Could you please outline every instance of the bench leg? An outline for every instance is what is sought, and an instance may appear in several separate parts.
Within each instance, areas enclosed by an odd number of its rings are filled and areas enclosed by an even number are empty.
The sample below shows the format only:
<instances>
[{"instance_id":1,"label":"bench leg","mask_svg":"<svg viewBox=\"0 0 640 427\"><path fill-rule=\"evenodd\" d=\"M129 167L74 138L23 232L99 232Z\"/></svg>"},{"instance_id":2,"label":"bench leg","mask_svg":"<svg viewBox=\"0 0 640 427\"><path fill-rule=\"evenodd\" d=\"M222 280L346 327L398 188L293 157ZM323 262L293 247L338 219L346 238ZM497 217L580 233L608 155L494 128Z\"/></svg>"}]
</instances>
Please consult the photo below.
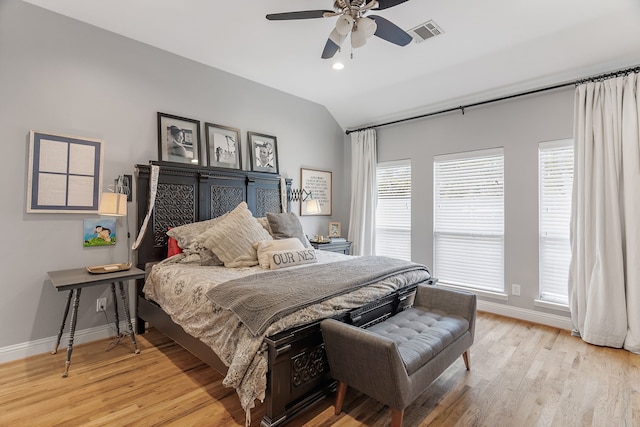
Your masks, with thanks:
<instances>
[{"instance_id":1,"label":"bench leg","mask_svg":"<svg viewBox=\"0 0 640 427\"><path fill-rule=\"evenodd\" d=\"M347 388L347 384L342 382L338 382L338 385L336 395L335 410L335 414L338 415L342 412L342 407L346 393Z\"/></svg>"},{"instance_id":2,"label":"bench leg","mask_svg":"<svg viewBox=\"0 0 640 427\"><path fill-rule=\"evenodd\" d=\"M402 409L395 409L391 408L391 427L400 427L402 426L403 418L403 414L404 410Z\"/></svg>"},{"instance_id":3,"label":"bench leg","mask_svg":"<svg viewBox=\"0 0 640 427\"><path fill-rule=\"evenodd\" d=\"M464 352L462 356L467 370L470 370L470 357L469 350L468 350Z\"/></svg>"}]
</instances>

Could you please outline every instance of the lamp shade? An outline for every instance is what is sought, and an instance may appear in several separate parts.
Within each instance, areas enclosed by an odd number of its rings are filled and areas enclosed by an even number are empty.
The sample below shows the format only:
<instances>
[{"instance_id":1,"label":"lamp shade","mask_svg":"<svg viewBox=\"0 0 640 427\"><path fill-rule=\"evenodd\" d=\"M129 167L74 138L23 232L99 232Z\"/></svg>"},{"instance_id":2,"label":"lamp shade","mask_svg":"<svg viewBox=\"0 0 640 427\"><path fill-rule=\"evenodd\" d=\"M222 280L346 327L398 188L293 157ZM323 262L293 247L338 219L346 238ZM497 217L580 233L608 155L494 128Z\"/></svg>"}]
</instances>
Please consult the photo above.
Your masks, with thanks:
<instances>
[{"instance_id":1,"label":"lamp shade","mask_svg":"<svg viewBox=\"0 0 640 427\"><path fill-rule=\"evenodd\" d=\"M369 38L374 35L377 30L377 22L372 19L365 17L363 17L358 20L358 27L359 31L363 31L365 38Z\"/></svg>"},{"instance_id":2,"label":"lamp shade","mask_svg":"<svg viewBox=\"0 0 640 427\"><path fill-rule=\"evenodd\" d=\"M362 29L358 28L355 29L355 30L351 32L351 45L353 48L357 48L361 47L365 45L367 41L365 34L365 33Z\"/></svg>"},{"instance_id":3,"label":"lamp shade","mask_svg":"<svg viewBox=\"0 0 640 427\"><path fill-rule=\"evenodd\" d=\"M99 207L98 213L101 215L112 216L127 216L127 195L118 193L104 192L101 197Z\"/></svg>"},{"instance_id":4,"label":"lamp shade","mask_svg":"<svg viewBox=\"0 0 640 427\"><path fill-rule=\"evenodd\" d=\"M352 29L354 21L353 17L349 15L342 15L337 19L335 28L337 32L341 35L346 36Z\"/></svg>"},{"instance_id":5,"label":"lamp shade","mask_svg":"<svg viewBox=\"0 0 640 427\"><path fill-rule=\"evenodd\" d=\"M310 200L306 200L306 213L311 215L320 213L321 212L318 200L312 199Z\"/></svg>"}]
</instances>

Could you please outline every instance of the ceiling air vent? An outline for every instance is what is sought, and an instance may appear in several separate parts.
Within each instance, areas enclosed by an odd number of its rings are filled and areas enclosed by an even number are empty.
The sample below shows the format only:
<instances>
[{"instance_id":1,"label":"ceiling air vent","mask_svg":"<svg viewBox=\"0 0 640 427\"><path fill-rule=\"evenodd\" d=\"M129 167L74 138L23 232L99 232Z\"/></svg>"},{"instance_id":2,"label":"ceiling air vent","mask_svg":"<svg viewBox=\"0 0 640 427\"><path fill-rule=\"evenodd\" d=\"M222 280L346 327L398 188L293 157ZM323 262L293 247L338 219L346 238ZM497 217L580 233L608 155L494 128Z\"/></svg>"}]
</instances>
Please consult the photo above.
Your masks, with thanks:
<instances>
[{"instance_id":1,"label":"ceiling air vent","mask_svg":"<svg viewBox=\"0 0 640 427\"><path fill-rule=\"evenodd\" d=\"M416 43L420 43L428 39L441 34L444 32L434 21L430 20L425 23L418 26L407 31L413 38Z\"/></svg>"}]
</instances>

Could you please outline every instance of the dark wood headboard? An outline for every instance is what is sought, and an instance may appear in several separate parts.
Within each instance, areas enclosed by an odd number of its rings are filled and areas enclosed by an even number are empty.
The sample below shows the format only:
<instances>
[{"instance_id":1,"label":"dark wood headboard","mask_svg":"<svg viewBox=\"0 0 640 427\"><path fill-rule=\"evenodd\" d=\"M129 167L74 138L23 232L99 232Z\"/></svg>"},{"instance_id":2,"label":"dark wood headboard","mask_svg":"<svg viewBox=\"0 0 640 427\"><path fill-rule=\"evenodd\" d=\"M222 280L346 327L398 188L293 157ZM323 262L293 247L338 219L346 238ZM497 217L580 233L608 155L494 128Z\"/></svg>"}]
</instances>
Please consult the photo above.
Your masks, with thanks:
<instances>
[{"instance_id":1,"label":"dark wood headboard","mask_svg":"<svg viewBox=\"0 0 640 427\"><path fill-rule=\"evenodd\" d=\"M275 174L234 170L169 162L153 161L146 165L136 165L137 211L137 230L139 230L147 213L149 193L149 182L152 165L158 165L160 169L155 205L145 233L143 242L137 251L137 266L144 269L145 263L159 261L167 257L167 232L168 228L217 217L233 209L244 200L255 217L263 217L268 212L281 212L280 191L280 176ZM291 188L291 179L286 179L287 195Z\"/></svg>"}]
</instances>

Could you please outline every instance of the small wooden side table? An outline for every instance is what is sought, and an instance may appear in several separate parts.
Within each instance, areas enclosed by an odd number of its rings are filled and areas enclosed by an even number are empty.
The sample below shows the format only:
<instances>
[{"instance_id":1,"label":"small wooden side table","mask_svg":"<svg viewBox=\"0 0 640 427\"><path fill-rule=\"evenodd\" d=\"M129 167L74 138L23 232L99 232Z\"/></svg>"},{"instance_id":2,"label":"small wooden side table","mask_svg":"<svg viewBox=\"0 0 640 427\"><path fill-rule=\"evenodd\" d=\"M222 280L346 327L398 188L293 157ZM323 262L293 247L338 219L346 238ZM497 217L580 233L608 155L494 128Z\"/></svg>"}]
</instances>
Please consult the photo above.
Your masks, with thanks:
<instances>
[{"instance_id":1,"label":"small wooden side table","mask_svg":"<svg viewBox=\"0 0 640 427\"><path fill-rule=\"evenodd\" d=\"M105 284L110 284L113 297L116 331L120 336L118 311L115 284L119 284L120 296L124 309L129 333L135 348L135 353L139 354L130 316L128 301L124 289L124 281L139 279L146 277L144 271L134 267L128 270L102 274L91 274L84 268L54 271L47 273L53 285L57 291L68 291L68 295L61 324L54 349L51 353L56 354L59 346L73 296L73 304L71 316L69 341L67 351L65 370L61 377L67 377L69 370L77 319L77 315L81 292L82 288Z\"/></svg>"}]
</instances>

